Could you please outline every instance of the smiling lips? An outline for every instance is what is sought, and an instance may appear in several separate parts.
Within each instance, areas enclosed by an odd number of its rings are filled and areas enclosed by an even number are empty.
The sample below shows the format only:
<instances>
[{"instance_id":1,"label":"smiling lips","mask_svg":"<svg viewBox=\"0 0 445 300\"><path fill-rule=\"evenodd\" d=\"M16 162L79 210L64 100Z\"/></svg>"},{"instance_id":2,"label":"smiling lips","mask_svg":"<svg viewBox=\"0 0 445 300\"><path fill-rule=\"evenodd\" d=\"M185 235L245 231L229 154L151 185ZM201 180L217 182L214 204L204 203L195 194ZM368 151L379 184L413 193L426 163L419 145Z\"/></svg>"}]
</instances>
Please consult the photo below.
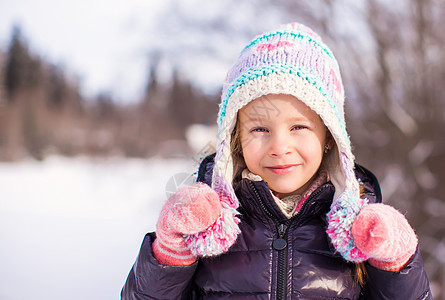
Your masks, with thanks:
<instances>
[{"instance_id":1,"label":"smiling lips","mask_svg":"<svg viewBox=\"0 0 445 300\"><path fill-rule=\"evenodd\" d=\"M287 174L295 170L295 168L299 165L297 164L287 164L283 165L278 165L267 167L265 168L276 174L281 175Z\"/></svg>"}]
</instances>

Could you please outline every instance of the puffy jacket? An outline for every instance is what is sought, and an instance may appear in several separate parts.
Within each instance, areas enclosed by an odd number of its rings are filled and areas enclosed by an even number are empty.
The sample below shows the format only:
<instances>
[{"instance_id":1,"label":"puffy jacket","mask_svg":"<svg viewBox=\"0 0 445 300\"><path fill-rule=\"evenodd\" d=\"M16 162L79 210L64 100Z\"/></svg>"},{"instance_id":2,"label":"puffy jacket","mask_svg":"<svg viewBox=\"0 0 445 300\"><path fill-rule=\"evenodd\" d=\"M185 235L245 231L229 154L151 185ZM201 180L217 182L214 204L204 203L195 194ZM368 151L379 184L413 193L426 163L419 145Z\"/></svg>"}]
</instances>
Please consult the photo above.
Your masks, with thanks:
<instances>
[{"instance_id":1,"label":"puffy jacket","mask_svg":"<svg viewBox=\"0 0 445 300\"><path fill-rule=\"evenodd\" d=\"M236 242L227 253L211 258L202 258L188 267L160 265L153 256L151 245L155 237L155 233L149 233L145 237L138 257L129 275L121 294L123 300L151 299L340 299L432 299L428 281L418 249L405 268L398 273L383 271L365 263L367 274L365 287L360 287L354 279L355 265L344 260L334 249L325 232L327 224L326 219L334 193L334 187L329 181L313 193L296 216L289 220L283 215L271 196L267 185L264 181L254 182L242 178L235 187L240 204L241 233ZM364 184L370 202L381 202L380 188L374 175L363 167L356 166L356 177ZM213 163L212 156L205 159L200 167L198 180L210 184Z\"/></svg>"}]
</instances>

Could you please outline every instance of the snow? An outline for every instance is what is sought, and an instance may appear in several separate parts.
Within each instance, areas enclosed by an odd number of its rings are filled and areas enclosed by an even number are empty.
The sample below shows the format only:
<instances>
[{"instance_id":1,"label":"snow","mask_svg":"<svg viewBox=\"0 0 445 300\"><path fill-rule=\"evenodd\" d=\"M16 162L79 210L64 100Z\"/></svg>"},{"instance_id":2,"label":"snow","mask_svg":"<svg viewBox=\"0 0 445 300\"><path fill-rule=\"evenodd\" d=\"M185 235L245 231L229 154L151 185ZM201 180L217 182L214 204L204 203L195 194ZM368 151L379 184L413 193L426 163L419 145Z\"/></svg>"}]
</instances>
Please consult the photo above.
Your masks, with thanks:
<instances>
[{"instance_id":1,"label":"snow","mask_svg":"<svg viewBox=\"0 0 445 300\"><path fill-rule=\"evenodd\" d=\"M133 159L98 159L51 157L43 162L29 161L0 164L0 300L49 299L95 299L119 299L119 294L128 273L136 257L145 233L154 230L159 211L166 198L166 184L174 175L195 172L197 165L193 160Z\"/></svg>"}]
</instances>

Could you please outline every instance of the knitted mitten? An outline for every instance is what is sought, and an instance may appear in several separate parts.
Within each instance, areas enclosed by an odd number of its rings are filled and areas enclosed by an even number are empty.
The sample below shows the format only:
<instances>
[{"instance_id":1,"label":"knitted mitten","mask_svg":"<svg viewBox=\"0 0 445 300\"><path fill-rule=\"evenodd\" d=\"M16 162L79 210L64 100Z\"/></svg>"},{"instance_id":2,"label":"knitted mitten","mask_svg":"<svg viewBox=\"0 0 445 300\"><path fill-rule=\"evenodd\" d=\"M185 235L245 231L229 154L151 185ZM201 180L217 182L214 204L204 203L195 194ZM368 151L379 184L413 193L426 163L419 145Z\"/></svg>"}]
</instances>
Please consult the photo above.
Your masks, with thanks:
<instances>
[{"instance_id":1,"label":"knitted mitten","mask_svg":"<svg viewBox=\"0 0 445 300\"><path fill-rule=\"evenodd\" d=\"M417 243L417 238L413 230L403 215L392 207L384 204L371 204L362 209L354 221L352 227L352 235L356 246L369 257L369 263L378 268L384 270L396 272L401 270L416 251Z\"/></svg>"},{"instance_id":2,"label":"knitted mitten","mask_svg":"<svg viewBox=\"0 0 445 300\"><path fill-rule=\"evenodd\" d=\"M203 231L213 224L221 214L221 203L218 194L207 185L202 182L180 189L168 199L161 211L156 228L156 238L153 244L153 252L155 257L159 263L169 265L190 265L196 260L196 256L193 255L187 247L184 238L184 234L194 234Z\"/></svg>"}]
</instances>

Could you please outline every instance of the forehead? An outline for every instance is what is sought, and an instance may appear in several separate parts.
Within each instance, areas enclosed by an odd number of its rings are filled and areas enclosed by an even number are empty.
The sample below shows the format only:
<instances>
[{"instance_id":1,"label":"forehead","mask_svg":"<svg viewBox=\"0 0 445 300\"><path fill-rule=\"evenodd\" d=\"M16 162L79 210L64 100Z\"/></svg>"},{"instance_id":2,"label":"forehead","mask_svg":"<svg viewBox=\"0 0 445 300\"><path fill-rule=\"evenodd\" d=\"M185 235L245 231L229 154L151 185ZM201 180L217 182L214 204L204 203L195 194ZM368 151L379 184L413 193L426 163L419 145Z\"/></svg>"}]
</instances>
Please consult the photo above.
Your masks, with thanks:
<instances>
[{"instance_id":1,"label":"forehead","mask_svg":"<svg viewBox=\"0 0 445 300\"><path fill-rule=\"evenodd\" d=\"M263 120L284 120L290 118L308 119L314 121L318 120L321 122L320 118L317 114L301 101L297 98L291 95L281 94L269 94L253 100L241 109L239 115L240 121Z\"/></svg>"}]
</instances>

